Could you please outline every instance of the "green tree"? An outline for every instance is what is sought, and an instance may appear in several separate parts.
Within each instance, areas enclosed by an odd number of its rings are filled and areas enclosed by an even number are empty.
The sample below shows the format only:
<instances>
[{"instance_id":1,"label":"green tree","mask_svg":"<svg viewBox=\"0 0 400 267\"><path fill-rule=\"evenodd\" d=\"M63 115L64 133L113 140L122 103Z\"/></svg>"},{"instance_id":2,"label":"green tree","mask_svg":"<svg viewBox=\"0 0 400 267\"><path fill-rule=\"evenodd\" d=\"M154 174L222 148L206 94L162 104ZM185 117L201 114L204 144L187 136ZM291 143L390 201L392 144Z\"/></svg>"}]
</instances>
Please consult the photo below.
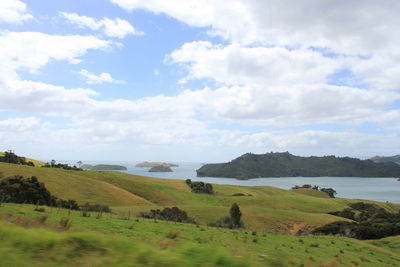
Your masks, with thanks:
<instances>
[{"instance_id":1,"label":"green tree","mask_svg":"<svg viewBox=\"0 0 400 267\"><path fill-rule=\"evenodd\" d=\"M233 224L237 227L241 226L241 218L242 214L239 207L236 203L233 203L230 210L230 214Z\"/></svg>"}]
</instances>

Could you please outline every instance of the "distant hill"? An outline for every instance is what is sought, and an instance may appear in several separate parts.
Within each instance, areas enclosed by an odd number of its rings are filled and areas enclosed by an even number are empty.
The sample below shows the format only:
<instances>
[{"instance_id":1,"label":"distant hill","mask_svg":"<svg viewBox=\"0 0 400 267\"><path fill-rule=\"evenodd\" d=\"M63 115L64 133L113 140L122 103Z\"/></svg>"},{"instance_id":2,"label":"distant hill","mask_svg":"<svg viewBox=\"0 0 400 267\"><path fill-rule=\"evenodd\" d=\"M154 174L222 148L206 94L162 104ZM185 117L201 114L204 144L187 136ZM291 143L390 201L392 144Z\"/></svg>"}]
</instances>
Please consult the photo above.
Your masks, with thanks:
<instances>
[{"instance_id":1,"label":"distant hill","mask_svg":"<svg viewBox=\"0 0 400 267\"><path fill-rule=\"evenodd\" d=\"M93 165L85 164L81 166L82 169L87 170L122 170L127 170L126 166L118 165L103 164Z\"/></svg>"},{"instance_id":2,"label":"distant hill","mask_svg":"<svg viewBox=\"0 0 400 267\"><path fill-rule=\"evenodd\" d=\"M146 162L139 163L134 166L137 167L151 167L149 168L159 166L176 167L179 167L179 165L171 163L161 162L150 162L144 161Z\"/></svg>"},{"instance_id":3,"label":"distant hill","mask_svg":"<svg viewBox=\"0 0 400 267\"><path fill-rule=\"evenodd\" d=\"M393 162L400 165L400 155L396 155L394 156L390 156L386 157L382 156L376 156L370 159L373 161L377 163L392 162Z\"/></svg>"},{"instance_id":4,"label":"distant hill","mask_svg":"<svg viewBox=\"0 0 400 267\"><path fill-rule=\"evenodd\" d=\"M275 153L257 154L247 153L227 163L211 164L206 164L197 170L197 177L228 177L242 179L246 179L264 177L322 177L326 176L341 177L400 177L400 166L392 162L376 163L371 160L362 160L354 158L329 156L317 157L313 156L309 157L305 157L295 156L287 152L282 153Z\"/></svg>"}]
</instances>

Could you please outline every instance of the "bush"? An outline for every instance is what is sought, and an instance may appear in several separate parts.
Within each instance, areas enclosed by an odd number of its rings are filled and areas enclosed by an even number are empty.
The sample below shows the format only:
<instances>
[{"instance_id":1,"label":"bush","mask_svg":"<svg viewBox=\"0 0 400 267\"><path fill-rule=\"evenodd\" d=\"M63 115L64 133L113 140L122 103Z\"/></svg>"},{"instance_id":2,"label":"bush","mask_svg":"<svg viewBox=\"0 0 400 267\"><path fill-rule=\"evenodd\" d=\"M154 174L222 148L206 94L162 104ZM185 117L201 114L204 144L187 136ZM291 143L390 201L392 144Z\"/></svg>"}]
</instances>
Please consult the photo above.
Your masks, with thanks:
<instances>
[{"instance_id":1,"label":"bush","mask_svg":"<svg viewBox=\"0 0 400 267\"><path fill-rule=\"evenodd\" d=\"M54 206L57 200L57 198L51 195L51 194L46 188L44 184L38 181L38 180L34 175L30 178L25 178L22 176L17 175L0 181L0 194L5 202L20 203L27 203L43 205Z\"/></svg>"},{"instance_id":2,"label":"bush","mask_svg":"<svg viewBox=\"0 0 400 267\"><path fill-rule=\"evenodd\" d=\"M241 212L238 205L235 202L231 207L230 212L230 216L227 216L220 219L213 223L210 223L209 226L210 226L233 229L240 228L244 228L244 224L241 220Z\"/></svg>"},{"instance_id":3,"label":"bush","mask_svg":"<svg viewBox=\"0 0 400 267\"><path fill-rule=\"evenodd\" d=\"M191 223L195 223L195 220L189 217L185 211L181 210L177 207L169 208L167 207L162 210L156 209L158 210L153 210L153 209L148 212L141 212L137 215L140 217L151 219L157 219L171 221L178 222Z\"/></svg>"},{"instance_id":4,"label":"bush","mask_svg":"<svg viewBox=\"0 0 400 267\"><path fill-rule=\"evenodd\" d=\"M189 179L187 179L186 182L187 185L191 188L192 192L196 193L213 194L214 194L213 187L211 184L202 182L194 182Z\"/></svg>"},{"instance_id":5,"label":"bush","mask_svg":"<svg viewBox=\"0 0 400 267\"><path fill-rule=\"evenodd\" d=\"M350 207L360 212L358 215L353 215L356 213L351 209L343 209L345 210L329 213L334 215L352 219L358 222L346 222L340 221L331 223L315 229L313 233L320 234L337 234L360 239L377 239L389 236L400 235L400 213L391 213L382 208L380 208L372 204L359 202L359 203L350 204Z\"/></svg>"}]
</instances>

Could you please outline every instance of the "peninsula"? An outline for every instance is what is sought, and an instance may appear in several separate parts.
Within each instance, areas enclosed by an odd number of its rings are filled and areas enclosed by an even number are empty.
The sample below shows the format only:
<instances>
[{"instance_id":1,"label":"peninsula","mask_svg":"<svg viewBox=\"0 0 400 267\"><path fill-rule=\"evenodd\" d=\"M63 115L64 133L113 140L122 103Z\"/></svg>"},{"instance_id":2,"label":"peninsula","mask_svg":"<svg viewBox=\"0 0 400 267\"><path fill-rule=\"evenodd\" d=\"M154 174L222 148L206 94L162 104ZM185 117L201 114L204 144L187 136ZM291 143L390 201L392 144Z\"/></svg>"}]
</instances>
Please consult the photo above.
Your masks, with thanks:
<instances>
[{"instance_id":1,"label":"peninsula","mask_svg":"<svg viewBox=\"0 0 400 267\"><path fill-rule=\"evenodd\" d=\"M322 177L326 176L341 177L400 177L400 166L392 162L377 163L370 160L361 160L356 158L328 156L318 157L314 156L308 157L295 156L288 152L278 153L257 154L247 153L227 163L207 164L197 170L197 177L225 177L241 179L247 179L265 177Z\"/></svg>"}]
</instances>

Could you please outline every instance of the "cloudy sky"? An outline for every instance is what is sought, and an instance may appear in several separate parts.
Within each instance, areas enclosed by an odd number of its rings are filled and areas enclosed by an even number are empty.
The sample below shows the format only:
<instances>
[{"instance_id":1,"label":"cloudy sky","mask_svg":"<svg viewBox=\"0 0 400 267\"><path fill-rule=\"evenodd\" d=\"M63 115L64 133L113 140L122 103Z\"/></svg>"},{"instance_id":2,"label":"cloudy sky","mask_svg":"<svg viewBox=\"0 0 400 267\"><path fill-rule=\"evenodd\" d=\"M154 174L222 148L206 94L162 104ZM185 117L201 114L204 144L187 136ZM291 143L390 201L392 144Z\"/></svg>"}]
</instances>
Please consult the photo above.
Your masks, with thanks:
<instances>
[{"instance_id":1,"label":"cloudy sky","mask_svg":"<svg viewBox=\"0 0 400 267\"><path fill-rule=\"evenodd\" d=\"M154 160L210 162L229 160L247 152L287 151L299 155L344 155L366 158L376 155L400 155L400 15L400 1L394 0L296 0L192 0L0 0L0 151L12 149L19 154L41 159L122 160Z\"/></svg>"}]
</instances>

